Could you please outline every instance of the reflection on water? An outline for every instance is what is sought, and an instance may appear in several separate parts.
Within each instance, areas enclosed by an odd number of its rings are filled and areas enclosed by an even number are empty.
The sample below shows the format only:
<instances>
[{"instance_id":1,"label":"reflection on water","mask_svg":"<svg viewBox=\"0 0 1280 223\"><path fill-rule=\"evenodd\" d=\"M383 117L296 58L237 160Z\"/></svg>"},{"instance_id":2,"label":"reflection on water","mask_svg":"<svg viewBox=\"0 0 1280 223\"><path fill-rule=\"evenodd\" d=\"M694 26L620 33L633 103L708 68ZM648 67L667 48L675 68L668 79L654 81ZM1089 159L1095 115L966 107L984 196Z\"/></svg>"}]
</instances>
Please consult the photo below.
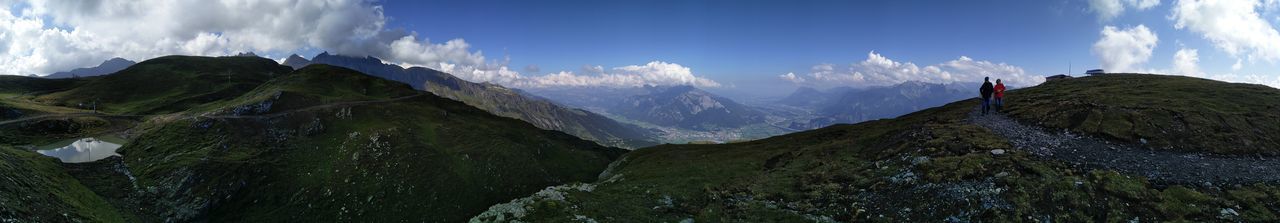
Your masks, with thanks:
<instances>
[{"instance_id":1,"label":"reflection on water","mask_svg":"<svg viewBox=\"0 0 1280 223\"><path fill-rule=\"evenodd\" d=\"M121 156L115 151L122 146L116 143L109 142L90 137L91 138L84 138L43 147L48 148L53 148L55 149L37 150L37 152L44 155L58 158L65 163L80 163L96 161L112 156Z\"/></svg>"}]
</instances>

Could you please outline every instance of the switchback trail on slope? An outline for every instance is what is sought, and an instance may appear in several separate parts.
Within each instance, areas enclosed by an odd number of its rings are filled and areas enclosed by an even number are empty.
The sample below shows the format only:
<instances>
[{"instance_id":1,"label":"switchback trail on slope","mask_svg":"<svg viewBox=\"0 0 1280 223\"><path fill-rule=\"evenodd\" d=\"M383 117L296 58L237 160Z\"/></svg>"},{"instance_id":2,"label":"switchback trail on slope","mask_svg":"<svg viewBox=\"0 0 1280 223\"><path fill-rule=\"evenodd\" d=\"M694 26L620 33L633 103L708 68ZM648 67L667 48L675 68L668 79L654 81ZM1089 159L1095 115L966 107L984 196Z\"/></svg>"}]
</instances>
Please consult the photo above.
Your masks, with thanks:
<instances>
[{"instance_id":1,"label":"switchback trail on slope","mask_svg":"<svg viewBox=\"0 0 1280 223\"><path fill-rule=\"evenodd\" d=\"M338 102L312 106L310 107L302 108L261 115L204 115L198 116L203 118L226 119L267 119L279 117L293 113L341 107L345 107L369 104L384 103L407 100L413 98L427 95L429 93L420 92L419 93L412 95L394 98L364 101L358 101Z\"/></svg>"},{"instance_id":2,"label":"switchback trail on slope","mask_svg":"<svg viewBox=\"0 0 1280 223\"><path fill-rule=\"evenodd\" d=\"M1007 139L1015 149L1027 152L1037 157L1062 161L1074 167L1082 167L1086 169L1102 169L1143 176L1154 182L1201 185L1210 184L1218 186L1259 182L1280 182L1280 158L1244 157L1215 155L1206 153L1178 152L1148 149L1141 145L1108 141L1099 138L1062 131L1050 131L1042 127L1026 125L1011 119L1002 114L983 115L976 111L970 113L968 121L991 130Z\"/></svg>"},{"instance_id":3,"label":"switchback trail on slope","mask_svg":"<svg viewBox=\"0 0 1280 223\"><path fill-rule=\"evenodd\" d=\"M427 93L420 92L417 94L395 98L364 101L359 101L337 102L296 109L261 115L204 115L174 116L178 118L189 118L198 117L218 119L268 119L283 116L289 114L298 112L318 110L339 107L343 107L360 105L401 101L426 95ZM57 113L55 114L45 114L4 121L0 121L0 126L34 120L50 118L85 117L115 117L119 118L126 117L143 117L146 115L117 115L98 113Z\"/></svg>"},{"instance_id":4,"label":"switchback trail on slope","mask_svg":"<svg viewBox=\"0 0 1280 223\"><path fill-rule=\"evenodd\" d=\"M97 113L56 113L52 114L44 114L32 116L25 117L16 119L4 121L0 121L0 126L9 124L41 119L52 118L61 118L84 117L93 117L116 118L123 118L144 117L141 115L116 115Z\"/></svg>"}]
</instances>

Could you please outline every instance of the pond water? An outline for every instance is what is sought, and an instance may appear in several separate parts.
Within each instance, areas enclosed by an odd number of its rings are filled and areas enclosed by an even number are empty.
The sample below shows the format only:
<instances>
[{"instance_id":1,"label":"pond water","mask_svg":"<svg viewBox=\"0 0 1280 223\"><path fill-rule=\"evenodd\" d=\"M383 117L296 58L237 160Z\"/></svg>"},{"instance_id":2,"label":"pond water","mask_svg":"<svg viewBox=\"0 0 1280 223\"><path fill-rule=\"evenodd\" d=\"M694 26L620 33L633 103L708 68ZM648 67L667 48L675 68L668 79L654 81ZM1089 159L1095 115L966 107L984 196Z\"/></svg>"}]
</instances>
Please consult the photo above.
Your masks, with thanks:
<instances>
[{"instance_id":1,"label":"pond water","mask_svg":"<svg viewBox=\"0 0 1280 223\"><path fill-rule=\"evenodd\" d=\"M38 153L48 156L59 158L64 163L80 163L97 161L112 156L121 156L115 151L123 145L122 141L112 140L102 140L110 137L90 137L64 141L39 147Z\"/></svg>"}]
</instances>

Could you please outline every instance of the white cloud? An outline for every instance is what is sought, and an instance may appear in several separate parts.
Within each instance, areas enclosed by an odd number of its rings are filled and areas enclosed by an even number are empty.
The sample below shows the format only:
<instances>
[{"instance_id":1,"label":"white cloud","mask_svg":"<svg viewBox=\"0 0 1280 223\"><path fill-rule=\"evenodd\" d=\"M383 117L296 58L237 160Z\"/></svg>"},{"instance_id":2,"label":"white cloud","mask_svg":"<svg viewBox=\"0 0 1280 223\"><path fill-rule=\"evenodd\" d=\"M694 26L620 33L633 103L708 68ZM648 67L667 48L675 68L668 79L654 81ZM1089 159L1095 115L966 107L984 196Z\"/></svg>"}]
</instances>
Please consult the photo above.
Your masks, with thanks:
<instances>
[{"instance_id":1,"label":"white cloud","mask_svg":"<svg viewBox=\"0 0 1280 223\"><path fill-rule=\"evenodd\" d=\"M1251 61L1262 60L1273 62L1280 60L1280 34L1274 26L1261 17L1257 10L1262 2L1241 0L1237 1L1213 1L1181 0L1175 5L1170 18L1175 22L1174 27L1178 29L1185 29L1200 34L1217 48L1237 58L1246 57ZM1276 1L1267 1L1267 8L1275 7Z\"/></svg>"},{"instance_id":2,"label":"white cloud","mask_svg":"<svg viewBox=\"0 0 1280 223\"><path fill-rule=\"evenodd\" d=\"M587 74L578 74L568 71L563 71L546 75L526 77L508 82L515 86L537 88L594 86L607 87L636 87L648 85L690 85L698 87L719 87L721 84L705 77L699 77L693 74L690 68L678 64L659 61L653 61L643 65L632 65L612 68L611 70L605 71L602 66L584 66L584 70Z\"/></svg>"},{"instance_id":3,"label":"white cloud","mask_svg":"<svg viewBox=\"0 0 1280 223\"><path fill-rule=\"evenodd\" d=\"M1193 49L1181 48L1173 55L1173 74L1176 74L1190 76L1203 76L1199 69L1198 64L1199 60L1198 55L1198 50Z\"/></svg>"},{"instance_id":4,"label":"white cloud","mask_svg":"<svg viewBox=\"0 0 1280 223\"><path fill-rule=\"evenodd\" d=\"M876 86L897 84L908 81L918 81L936 83L967 82L977 82L988 76L994 79L1002 79L1013 85L1022 86L1030 86L1043 82L1043 78L1035 75L1029 75L1021 68L1009 64L975 60L966 56L939 64L922 67L910 62L897 62L873 51L868 53L867 59L850 65L839 70L832 64L819 64L812 67L807 77L790 74L779 76L783 79L788 79L790 75L799 78L807 78L812 85L857 86Z\"/></svg>"},{"instance_id":5,"label":"white cloud","mask_svg":"<svg viewBox=\"0 0 1280 223\"><path fill-rule=\"evenodd\" d=\"M173 54L218 56L247 51L287 54L306 49L322 49L335 54L360 57L372 56L403 66L423 66L447 72L465 80L526 87L591 86L692 85L702 87L715 87L721 84L706 78L695 76L690 69L679 64L656 61L647 64L618 67L606 71L602 66L584 67L584 75L563 72L544 76L526 76L507 66L509 59L491 61L462 38L435 43L417 33L388 28L382 7L368 0L272 0L252 1L230 0L189 1L148 0L61 1L29 0L18 14L8 11L0 12L0 73L15 74L44 74L94 65L113 57L141 60ZM536 66L525 67L531 73L539 72Z\"/></svg>"},{"instance_id":6,"label":"white cloud","mask_svg":"<svg viewBox=\"0 0 1280 223\"><path fill-rule=\"evenodd\" d=\"M1210 75L1206 78L1228 82L1243 83L1249 83L1266 85L1275 88L1280 88L1280 76L1276 75L1268 75L1246 74L1219 74L1217 75Z\"/></svg>"},{"instance_id":7,"label":"white cloud","mask_svg":"<svg viewBox=\"0 0 1280 223\"><path fill-rule=\"evenodd\" d=\"M10 11L0 12L0 74L42 74L95 65L108 58L117 57L138 60L173 54L218 56L250 51L286 54L305 49L323 49L337 54L353 56L373 56L398 63L423 64L451 63L488 71L501 72L499 68L486 63L480 51L473 52L464 40L456 39L434 44L415 33L388 29L382 7L370 1L358 0L264 0L258 1L224 0L194 1L134 0L71 1L29 0L7 4Z\"/></svg>"},{"instance_id":8,"label":"white cloud","mask_svg":"<svg viewBox=\"0 0 1280 223\"><path fill-rule=\"evenodd\" d=\"M1126 3L1131 6L1136 8L1139 10L1145 10L1151 8L1160 4L1160 0L1126 0Z\"/></svg>"},{"instance_id":9,"label":"white cloud","mask_svg":"<svg viewBox=\"0 0 1280 223\"><path fill-rule=\"evenodd\" d=\"M792 72L788 72L788 73L783 75L779 75L779 78L794 83L802 83L806 81L806 79L797 75Z\"/></svg>"},{"instance_id":10,"label":"white cloud","mask_svg":"<svg viewBox=\"0 0 1280 223\"><path fill-rule=\"evenodd\" d=\"M1126 29L1121 29L1111 26L1105 26L1101 32L1101 38L1092 46L1092 53L1099 57L1103 69L1105 69L1109 72L1132 72L1141 70L1141 65L1148 61L1152 54L1154 48L1158 42L1158 36L1143 25L1138 26Z\"/></svg>"},{"instance_id":11,"label":"white cloud","mask_svg":"<svg viewBox=\"0 0 1280 223\"><path fill-rule=\"evenodd\" d=\"M1242 61L1241 59L1237 59L1235 63L1231 66L1231 69L1234 71L1238 71L1243 68Z\"/></svg>"},{"instance_id":12,"label":"white cloud","mask_svg":"<svg viewBox=\"0 0 1280 223\"><path fill-rule=\"evenodd\" d=\"M1089 0L1088 3L1090 12L1097 14L1099 21L1108 21L1122 14L1126 10L1126 6L1135 8L1140 11L1152 8L1160 4L1160 0Z\"/></svg>"},{"instance_id":13,"label":"white cloud","mask_svg":"<svg viewBox=\"0 0 1280 223\"><path fill-rule=\"evenodd\" d=\"M1099 20L1103 21L1107 21L1120 15L1124 10L1124 6L1122 5L1120 0L1088 0L1090 11L1091 11L1097 14Z\"/></svg>"}]
</instances>

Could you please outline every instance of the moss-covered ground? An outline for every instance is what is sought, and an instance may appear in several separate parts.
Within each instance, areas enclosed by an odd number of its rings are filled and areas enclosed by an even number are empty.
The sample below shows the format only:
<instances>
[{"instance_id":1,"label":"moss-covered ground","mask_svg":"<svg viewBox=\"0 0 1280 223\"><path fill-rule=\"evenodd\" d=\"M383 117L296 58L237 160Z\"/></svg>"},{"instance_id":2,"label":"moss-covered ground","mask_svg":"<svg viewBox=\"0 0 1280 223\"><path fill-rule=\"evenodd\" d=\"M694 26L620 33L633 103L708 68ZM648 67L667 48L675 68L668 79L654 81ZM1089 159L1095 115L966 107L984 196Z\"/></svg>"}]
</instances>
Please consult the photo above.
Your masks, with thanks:
<instances>
[{"instance_id":1,"label":"moss-covered ground","mask_svg":"<svg viewBox=\"0 0 1280 223\"><path fill-rule=\"evenodd\" d=\"M1035 87L1009 91L1007 99L1007 113L1012 117L1027 123L1091 134L1131 143L1145 142L1154 148L1182 151L1194 151L1233 155L1280 155L1280 91L1263 85L1230 83L1190 77L1143 74L1116 74L1112 75L1083 77L1048 82Z\"/></svg>"}]
</instances>

